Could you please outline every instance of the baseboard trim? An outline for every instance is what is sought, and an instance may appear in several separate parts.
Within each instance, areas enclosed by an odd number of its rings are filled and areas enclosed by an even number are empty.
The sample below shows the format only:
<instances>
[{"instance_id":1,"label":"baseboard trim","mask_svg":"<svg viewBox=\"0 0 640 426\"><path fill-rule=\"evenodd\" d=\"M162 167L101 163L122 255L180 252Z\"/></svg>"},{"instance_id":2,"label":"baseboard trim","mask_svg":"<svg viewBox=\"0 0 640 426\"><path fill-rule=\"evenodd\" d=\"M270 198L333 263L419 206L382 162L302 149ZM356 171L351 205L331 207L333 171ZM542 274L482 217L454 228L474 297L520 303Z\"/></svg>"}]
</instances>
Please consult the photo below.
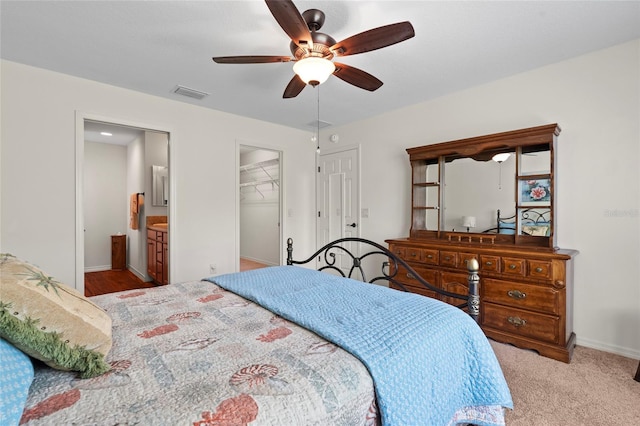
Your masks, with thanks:
<instances>
[{"instance_id":1,"label":"baseboard trim","mask_svg":"<svg viewBox=\"0 0 640 426\"><path fill-rule=\"evenodd\" d=\"M92 272L99 272L111 270L111 265L103 265L101 266L85 267L84 271L85 273Z\"/></svg>"},{"instance_id":2,"label":"baseboard trim","mask_svg":"<svg viewBox=\"0 0 640 426\"><path fill-rule=\"evenodd\" d=\"M576 345L587 347L593 349L615 354L634 359L640 359L640 351L629 348L613 345L594 340L581 338L578 337L576 341Z\"/></svg>"},{"instance_id":3,"label":"baseboard trim","mask_svg":"<svg viewBox=\"0 0 640 426\"><path fill-rule=\"evenodd\" d=\"M252 261L260 263L265 265L272 266L279 266L279 264L278 263L274 263L269 261L255 258L248 256L240 255L241 258Z\"/></svg>"},{"instance_id":4,"label":"baseboard trim","mask_svg":"<svg viewBox=\"0 0 640 426\"><path fill-rule=\"evenodd\" d=\"M128 265L128 269L141 280L144 282L148 282L152 281L151 277L143 273L142 273L135 268L134 268L130 265Z\"/></svg>"}]
</instances>

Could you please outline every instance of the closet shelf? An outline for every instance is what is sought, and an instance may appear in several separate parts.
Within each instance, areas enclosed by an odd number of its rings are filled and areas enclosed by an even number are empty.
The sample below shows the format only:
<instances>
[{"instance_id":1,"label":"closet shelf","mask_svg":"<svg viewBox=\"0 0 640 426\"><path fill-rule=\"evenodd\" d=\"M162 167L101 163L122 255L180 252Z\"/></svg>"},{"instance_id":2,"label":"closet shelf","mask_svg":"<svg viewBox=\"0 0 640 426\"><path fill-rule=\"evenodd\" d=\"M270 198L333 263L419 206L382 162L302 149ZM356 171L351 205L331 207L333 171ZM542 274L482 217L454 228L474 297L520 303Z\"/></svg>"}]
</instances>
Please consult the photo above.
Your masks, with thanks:
<instances>
[{"instance_id":1,"label":"closet shelf","mask_svg":"<svg viewBox=\"0 0 640 426\"><path fill-rule=\"evenodd\" d=\"M278 171L277 167L279 164L279 159L277 158L272 159L240 166L240 171L241 175L256 171L265 175L265 177L259 178L253 178L256 175L250 175L246 177L252 177L253 179L247 182L240 183L240 188L247 187L256 187L263 184L276 184L279 188L279 179L274 176L274 171L276 176L278 175ZM270 174L269 168L273 169Z\"/></svg>"},{"instance_id":2,"label":"closet shelf","mask_svg":"<svg viewBox=\"0 0 640 426\"><path fill-rule=\"evenodd\" d=\"M243 165L239 168L241 172L246 172L259 169L264 169L268 167L278 166L279 161L278 157L273 159L267 160L259 162L246 164L247 165Z\"/></svg>"},{"instance_id":3,"label":"closet shelf","mask_svg":"<svg viewBox=\"0 0 640 426\"><path fill-rule=\"evenodd\" d=\"M279 179L262 179L260 180L256 180L244 183L242 183L238 186L242 187L255 186L263 184L274 183L279 186Z\"/></svg>"}]
</instances>

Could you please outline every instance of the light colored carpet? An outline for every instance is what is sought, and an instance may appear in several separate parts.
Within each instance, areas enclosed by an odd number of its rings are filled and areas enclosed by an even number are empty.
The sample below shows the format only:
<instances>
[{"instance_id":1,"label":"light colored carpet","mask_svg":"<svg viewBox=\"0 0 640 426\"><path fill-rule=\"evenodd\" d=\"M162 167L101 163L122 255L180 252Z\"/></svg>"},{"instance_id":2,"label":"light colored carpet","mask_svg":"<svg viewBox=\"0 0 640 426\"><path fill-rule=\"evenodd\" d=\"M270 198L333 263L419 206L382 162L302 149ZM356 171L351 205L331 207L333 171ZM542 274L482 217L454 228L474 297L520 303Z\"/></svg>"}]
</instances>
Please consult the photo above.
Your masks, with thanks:
<instances>
[{"instance_id":1,"label":"light colored carpet","mask_svg":"<svg viewBox=\"0 0 640 426\"><path fill-rule=\"evenodd\" d=\"M584 347L577 346L570 364L564 363L540 356L534 351L523 350L512 346L491 341L493 347L511 391L515 410L507 412L506 421L508 426L527 425L543 426L552 425L633 425L640 424L640 383L633 380L638 364L636 360Z\"/></svg>"}]
</instances>

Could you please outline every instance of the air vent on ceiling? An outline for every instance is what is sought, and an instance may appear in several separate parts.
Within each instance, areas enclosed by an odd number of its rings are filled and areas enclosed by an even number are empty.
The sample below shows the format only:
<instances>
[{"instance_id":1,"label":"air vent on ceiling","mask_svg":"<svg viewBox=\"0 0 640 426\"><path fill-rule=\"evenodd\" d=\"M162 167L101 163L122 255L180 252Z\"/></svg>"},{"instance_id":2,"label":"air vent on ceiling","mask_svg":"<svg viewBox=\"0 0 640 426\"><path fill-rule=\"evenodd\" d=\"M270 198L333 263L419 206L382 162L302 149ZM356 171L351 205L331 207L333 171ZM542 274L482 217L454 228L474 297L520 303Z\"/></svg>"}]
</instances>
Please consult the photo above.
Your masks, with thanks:
<instances>
[{"instance_id":1,"label":"air vent on ceiling","mask_svg":"<svg viewBox=\"0 0 640 426\"><path fill-rule=\"evenodd\" d=\"M193 89L178 85L174 90L173 92L177 94L181 95L200 100L207 96L209 96L209 93L204 92Z\"/></svg>"},{"instance_id":2,"label":"air vent on ceiling","mask_svg":"<svg viewBox=\"0 0 640 426\"><path fill-rule=\"evenodd\" d=\"M324 128L329 127L332 125L331 123L320 120L316 120L309 123L307 123L307 126L311 127L314 129L320 128L320 129Z\"/></svg>"}]
</instances>

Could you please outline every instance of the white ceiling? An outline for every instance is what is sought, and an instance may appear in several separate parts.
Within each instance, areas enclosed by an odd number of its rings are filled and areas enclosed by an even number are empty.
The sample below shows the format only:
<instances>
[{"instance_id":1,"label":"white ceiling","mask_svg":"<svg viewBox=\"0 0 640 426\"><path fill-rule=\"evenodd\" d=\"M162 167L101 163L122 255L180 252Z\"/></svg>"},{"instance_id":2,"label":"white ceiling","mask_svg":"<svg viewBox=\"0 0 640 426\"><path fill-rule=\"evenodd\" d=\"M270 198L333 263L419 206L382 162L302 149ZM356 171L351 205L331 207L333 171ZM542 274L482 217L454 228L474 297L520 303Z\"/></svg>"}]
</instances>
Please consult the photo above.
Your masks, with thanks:
<instances>
[{"instance_id":1,"label":"white ceiling","mask_svg":"<svg viewBox=\"0 0 640 426\"><path fill-rule=\"evenodd\" d=\"M84 140L88 142L105 143L121 145L125 146L143 135L144 130L139 128L109 124L101 122L91 121L85 121L84 126ZM111 135L104 135L103 132L109 133Z\"/></svg>"},{"instance_id":2,"label":"white ceiling","mask_svg":"<svg viewBox=\"0 0 640 426\"><path fill-rule=\"evenodd\" d=\"M211 56L250 55L289 55L289 39L274 19L263 1L13 1L1 0L1 58L176 100L306 130L316 123L317 90L307 86L295 99L282 99L283 90L293 75L292 63L238 65L214 64ZM640 1L318 1L294 1L300 11L315 7L326 12L326 22L321 31L339 40L374 27L407 20L414 25L416 36L408 41L375 51L344 57L340 61L369 72L385 83L380 89L371 93L352 86L333 76L320 87L320 120L334 126L341 125L624 42L640 37ZM203 100L196 100L172 93L177 84L211 94Z\"/></svg>"}]
</instances>

